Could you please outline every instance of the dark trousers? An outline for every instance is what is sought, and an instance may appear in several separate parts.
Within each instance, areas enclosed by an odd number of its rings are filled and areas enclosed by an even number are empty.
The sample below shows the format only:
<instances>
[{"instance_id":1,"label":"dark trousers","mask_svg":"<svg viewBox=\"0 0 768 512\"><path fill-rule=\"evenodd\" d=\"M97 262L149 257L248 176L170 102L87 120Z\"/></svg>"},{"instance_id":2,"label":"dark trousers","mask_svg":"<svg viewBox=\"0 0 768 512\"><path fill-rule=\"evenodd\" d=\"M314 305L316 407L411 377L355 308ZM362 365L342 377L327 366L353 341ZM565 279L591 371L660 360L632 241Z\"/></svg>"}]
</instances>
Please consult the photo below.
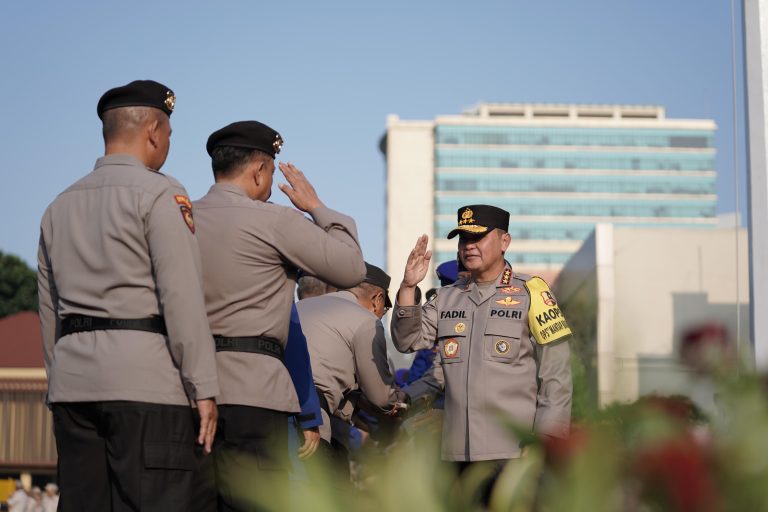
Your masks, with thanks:
<instances>
[{"instance_id":1,"label":"dark trousers","mask_svg":"<svg viewBox=\"0 0 768 512\"><path fill-rule=\"evenodd\" d=\"M287 494L289 462L288 457L288 413L256 407L233 405L220 405L214 452L216 483L218 491L218 511L285 510Z\"/></svg>"},{"instance_id":2,"label":"dark trousers","mask_svg":"<svg viewBox=\"0 0 768 512\"><path fill-rule=\"evenodd\" d=\"M186 511L191 509L192 482L202 454L195 441L195 415L191 407L119 401L102 402L58 403L53 405L54 429L58 454L58 480L60 488L59 511L67 512L110 511Z\"/></svg>"}]
</instances>

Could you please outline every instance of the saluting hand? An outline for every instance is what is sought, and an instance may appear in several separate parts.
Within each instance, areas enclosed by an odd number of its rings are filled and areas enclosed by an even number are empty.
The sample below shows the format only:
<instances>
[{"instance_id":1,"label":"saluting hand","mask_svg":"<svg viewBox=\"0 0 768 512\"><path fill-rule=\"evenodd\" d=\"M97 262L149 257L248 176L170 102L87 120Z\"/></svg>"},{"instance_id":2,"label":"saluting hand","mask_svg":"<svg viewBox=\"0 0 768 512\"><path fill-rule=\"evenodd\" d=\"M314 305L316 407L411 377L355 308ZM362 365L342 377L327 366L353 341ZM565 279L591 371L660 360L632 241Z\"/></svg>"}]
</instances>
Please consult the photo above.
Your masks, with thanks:
<instances>
[{"instance_id":1,"label":"saluting hand","mask_svg":"<svg viewBox=\"0 0 768 512\"><path fill-rule=\"evenodd\" d=\"M319 429L316 427L304 429L302 431L304 439L304 443L298 450L298 455L299 459L306 459L312 456L316 451L319 445L321 437L319 433Z\"/></svg>"},{"instance_id":2,"label":"saluting hand","mask_svg":"<svg viewBox=\"0 0 768 512\"><path fill-rule=\"evenodd\" d=\"M279 167L289 184L279 184L280 190L286 194L296 208L304 212L308 213L318 207L323 205L318 196L314 188L302 172L291 163L284 163L280 162Z\"/></svg>"},{"instance_id":3,"label":"saluting hand","mask_svg":"<svg viewBox=\"0 0 768 512\"><path fill-rule=\"evenodd\" d=\"M198 412L200 416L200 432L197 440L198 444L203 445L204 449L204 453L209 454L212 452L212 448L217 426L218 412L216 403L214 399L202 399L196 401Z\"/></svg>"},{"instance_id":4,"label":"saluting hand","mask_svg":"<svg viewBox=\"0 0 768 512\"><path fill-rule=\"evenodd\" d=\"M428 236L425 233L418 238L415 246L408 256L402 286L413 288L417 286L425 277L427 273L432 254L432 250L427 250Z\"/></svg>"},{"instance_id":5,"label":"saluting hand","mask_svg":"<svg viewBox=\"0 0 768 512\"><path fill-rule=\"evenodd\" d=\"M404 274L397 297L397 301L400 306L410 306L416 304L416 295L415 291L417 286L425 277L428 270L432 254L432 250L427 250L428 236L425 233L418 238L415 246L408 257Z\"/></svg>"}]
</instances>

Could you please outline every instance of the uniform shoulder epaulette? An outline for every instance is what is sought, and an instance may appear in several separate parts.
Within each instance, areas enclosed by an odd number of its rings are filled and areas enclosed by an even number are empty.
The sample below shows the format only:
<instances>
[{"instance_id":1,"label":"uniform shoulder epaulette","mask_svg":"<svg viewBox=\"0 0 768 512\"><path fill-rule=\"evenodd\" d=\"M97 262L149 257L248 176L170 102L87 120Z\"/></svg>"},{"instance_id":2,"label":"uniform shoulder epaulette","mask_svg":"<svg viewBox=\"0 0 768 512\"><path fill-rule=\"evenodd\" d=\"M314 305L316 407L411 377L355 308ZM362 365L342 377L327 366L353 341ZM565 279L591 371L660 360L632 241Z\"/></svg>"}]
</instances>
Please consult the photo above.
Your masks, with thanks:
<instances>
[{"instance_id":1,"label":"uniform shoulder epaulette","mask_svg":"<svg viewBox=\"0 0 768 512\"><path fill-rule=\"evenodd\" d=\"M518 280L525 281L527 282L533 278L531 275L521 273L513 272L513 277Z\"/></svg>"}]
</instances>

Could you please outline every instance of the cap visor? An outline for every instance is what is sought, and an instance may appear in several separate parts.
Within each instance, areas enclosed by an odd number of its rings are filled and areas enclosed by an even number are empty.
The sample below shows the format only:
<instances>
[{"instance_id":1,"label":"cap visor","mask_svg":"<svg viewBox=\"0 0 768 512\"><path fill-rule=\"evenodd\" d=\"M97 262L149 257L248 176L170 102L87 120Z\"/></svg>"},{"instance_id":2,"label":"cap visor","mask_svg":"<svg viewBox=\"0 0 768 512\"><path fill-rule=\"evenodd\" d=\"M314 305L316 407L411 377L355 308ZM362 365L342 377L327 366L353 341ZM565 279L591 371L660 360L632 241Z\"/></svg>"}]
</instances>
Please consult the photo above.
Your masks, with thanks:
<instances>
[{"instance_id":1,"label":"cap visor","mask_svg":"<svg viewBox=\"0 0 768 512\"><path fill-rule=\"evenodd\" d=\"M461 232L471 233L476 234L486 233L490 230L488 227L476 225L466 225L455 228L448 234L447 238L449 239L453 238Z\"/></svg>"}]
</instances>

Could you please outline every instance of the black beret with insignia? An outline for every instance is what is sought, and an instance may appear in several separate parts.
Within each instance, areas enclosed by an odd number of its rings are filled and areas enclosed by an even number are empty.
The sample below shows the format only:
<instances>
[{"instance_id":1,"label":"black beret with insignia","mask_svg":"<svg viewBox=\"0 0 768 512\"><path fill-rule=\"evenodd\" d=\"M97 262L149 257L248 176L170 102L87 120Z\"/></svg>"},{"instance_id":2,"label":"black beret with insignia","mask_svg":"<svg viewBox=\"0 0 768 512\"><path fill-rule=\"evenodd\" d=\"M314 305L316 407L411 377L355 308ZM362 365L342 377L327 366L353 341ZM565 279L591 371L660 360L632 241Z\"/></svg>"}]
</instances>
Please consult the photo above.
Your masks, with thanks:
<instances>
[{"instance_id":1,"label":"black beret with insignia","mask_svg":"<svg viewBox=\"0 0 768 512\"><path fill-rule=\"evenodd\" d=\"M97 106L97 114L103 121L103 112L114 108L140 106L153 107L161 110L170 116L175 106L176 98L172 90L160 83L150 80L136 80L126 85L108 90L100 99Z\"/></svg>"},{"instance_id":2,"label":"black beret with insignia","mask_svg":"<svg viewBox=\"0 0 768 512\"><path fill-rule=\"evenodd\" d=\"M500 229L504 231L508 231L510 214L506 211L500 208L489 205L470 205L459 208L457 213L458 221L458 226L449 232L447 238L451 239L461 232L476 234L482 234L487 233L496 228Z\"/></svg>"},{"instance_id":3,"label":"black beret with insignia","mask_svg":"<svg viewBox=\"0 0 768 512\"><path fill-rule=\"evenodd\" d=\"M380 268L366 262L366 275L363 282L372 284L383 289L385 293L385 305L387 308L391 308L392 304L389 297L389 291L388 289L392 278L384 271Z\"/></svg>"},{"instance_id":4,"label":"black beret with insignia","mask_svg":"<svg viewBox=\"0 0 768 512\"><path fill-rule=\"evenodd\" d=\"M219 146L227 146L259 150L269 155L273 158L280 152L283 144L283 140L280 134L270 127L257 121L238 121L230 124L218 130L210 135L207 142L206 147L208 154L212 155L213 149Z\"/></svg>"}]
</instances>

